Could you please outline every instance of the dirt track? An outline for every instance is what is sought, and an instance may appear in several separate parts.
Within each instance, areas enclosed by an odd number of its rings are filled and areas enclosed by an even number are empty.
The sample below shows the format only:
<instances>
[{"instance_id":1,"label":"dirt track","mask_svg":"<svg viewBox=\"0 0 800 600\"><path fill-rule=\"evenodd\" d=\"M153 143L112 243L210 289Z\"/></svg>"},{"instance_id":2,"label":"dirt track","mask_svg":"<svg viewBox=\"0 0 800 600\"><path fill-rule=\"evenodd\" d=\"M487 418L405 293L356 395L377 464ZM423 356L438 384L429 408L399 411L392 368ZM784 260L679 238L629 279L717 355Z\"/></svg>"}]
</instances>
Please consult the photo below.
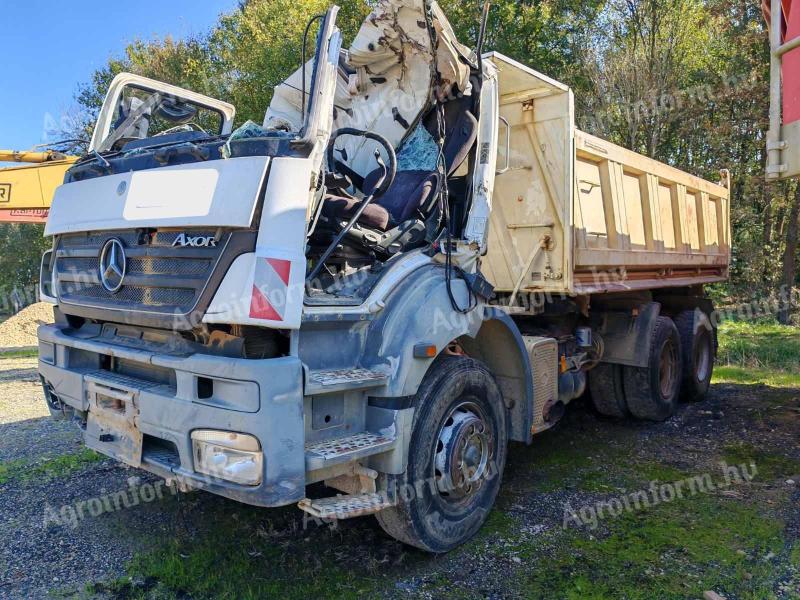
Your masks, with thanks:
<instances>
[{"instance_id":1,"label":"dirt track","mask_svg":"<svg viewBox=\"0 0 800 600\"><path fill-rule=\"evenodd\" d=\"M50 420L39 390L34 359L0 359L0 598L88 597L202 597L251 595L302 597L473 597L477 598L589 596L582 578L589 578L596 597L643 597L698 598L704 589L714 589L729 598L800 598L800 487L786 482L800 475L800 390L725 385L715 386L707 403L682 407L680 414L665 424L618 423L600 419L578 402L558 429L539 437L531 448L513 447L498 507L482 533L466 547L447 556L433 557L411 550L385 536L372 518L356 519L332 528L304 523L302 513L293 507L270 511L253 509L202 493L174 496L160 488L163 496L127 509L90 516L86 500L129 489L129 484L156 483L151 477L82 452L78 432L71 424ZM737 465L752 459L760 468L755 482L699 496L683 507L677 504L601 522L598 529L562 529L566 507L590 506L599 499L645 487L650 480L669 481L708 472L718 479L720 459ZM76 507L83 501L85 515L78 519ZM646 553L653 553L653 570Z\"/></svg>"}]
</instances>

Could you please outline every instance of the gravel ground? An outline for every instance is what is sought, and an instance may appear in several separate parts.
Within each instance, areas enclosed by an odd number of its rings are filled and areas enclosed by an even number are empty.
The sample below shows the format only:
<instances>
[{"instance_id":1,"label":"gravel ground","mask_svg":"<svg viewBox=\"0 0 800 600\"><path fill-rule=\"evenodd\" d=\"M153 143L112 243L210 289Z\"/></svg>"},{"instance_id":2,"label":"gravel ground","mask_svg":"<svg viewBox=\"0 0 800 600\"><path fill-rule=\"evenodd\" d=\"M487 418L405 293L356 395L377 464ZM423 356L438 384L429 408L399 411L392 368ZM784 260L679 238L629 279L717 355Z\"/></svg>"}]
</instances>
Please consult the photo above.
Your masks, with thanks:
<instances>
[{"instance_id":1,"label":"gravel ground","mask_svg":"<svg viewBox=\"0 0 800 600\"><path fill-rule=\"evenodd\" d=\"M407 548L384 535L373 518L355 519L336 526L302 528L302 513L293 507L268 511L252 509L203 493L173 496L167 491L162 499L125 510L79 520L74 526L47 519L53 512L108 493L127 489L130 483L157 483L150 476L106 460L68 466L64 471L41 477L0 479L0 599L63 597L95 595L117 598L128 597L113 586L102 586L126 574L126 565L135 555L154 551L166 540L199 541L221 523L231 523L230 536L240 535L236 527L252 533L241 542L278 547L283 557L277 567L266 558L255 558L258 576L269 577L271 568L285 568L286 560L311 565L297 577L307 576L321 560L332 560L345 577L367 579L376 594L390 598L440 598L444 585L450 597L510 598L521 595L514 583L535 570L537 562L559 550L553 544L564 517L564 505L581 506L602 497L569 474L580 466L543 459L555 447L574 457L585 453L595 459L620 461L658 461L693 474L718 471L719 449L743 439L757 448L776 449L800 461L800 391L751 386L715 385L706 403L683 406L677 416L664 424L622 423L599 419L581 401L575 404L557 429L540 436L531 447L513 446L496 514L513 522L513 532L492 524L468 546L443 557L431 557ZM33 358L27 359L0 359L0 464L24 461L32 467L47 465L55 456L80 454L80 436L72 424L51 420L39 389ZM760 494L786 525L784 534L789 542L800 540L800 488L780 480L735 490L736 494ZM800 576L796 573L777 589L776 598L800 598ZM519 552L519 536L537 547L534 559ZM133 579L131 584L149 597L151 582ZM775 571L791 573L791 567L781 563ZM167 597L193 597L188 592L171 593ZM86 585L100 582L89 594Z\"/></svg>"},{"instance_id":2,"label":"gravel ground","mask_svg":"<svg viewBox=\"0 0 800 600\"><path fill-rule=\"evenodd\" d=\"M0 323L0 349L15 349L35 347L39 344L36 335L39 324L54 322L53 308L51 304L41 302L30 305L15 315Z\"/></svg>"},{"instance_id":3,"label":"gravel ground","mask_svg":"<svg viewBox=\"0 0 800 600\"><path fill-rule=\"evenodd\" d=\"M129 477L136 475L144 481L154 481L147 475L102 459L84 467L79 464L66 470L66 476L30 478L24 481L12 480L4 484L0 473L0 598L45 598L53 590L64 588L81 589L84 583L121 573L125 563L138 550L147 545L124 533L129 526L132 531L153 532L169 528L157 509L132 510L81 521L77 528L52 522L45 523L48 506L58 511L64 506L75 506L78 502L127 488ZM36 370L36 358L0 359L0 463L23 463L32 470L60 456L73 455L83 450L78 429L71 423L52 419L44 401Z\"/></svg>"}]
</instances>

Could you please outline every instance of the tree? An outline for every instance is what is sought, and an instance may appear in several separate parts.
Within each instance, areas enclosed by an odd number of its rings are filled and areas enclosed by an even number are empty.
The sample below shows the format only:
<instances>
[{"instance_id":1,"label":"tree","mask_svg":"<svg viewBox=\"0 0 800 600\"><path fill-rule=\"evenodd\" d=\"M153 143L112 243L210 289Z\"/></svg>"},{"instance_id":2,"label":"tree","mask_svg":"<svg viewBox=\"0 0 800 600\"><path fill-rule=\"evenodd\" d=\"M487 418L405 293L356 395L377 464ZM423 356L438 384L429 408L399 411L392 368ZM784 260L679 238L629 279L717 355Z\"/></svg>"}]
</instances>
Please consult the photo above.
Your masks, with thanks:
<instances>
[{"instance_id":1,"label":"tree","mask_svg":"<svg viewBox=\"0 0 800 600\"><path fill-rule=\"evenodd\" d=\"M35 301L39 278L39 268L42 255L51 243L43 237L43 225L31 224L0 224L0 237L3 241L0 256L0 310L9 311L13 304L10 298L15 289L23 298L25 304Z\"/></svg>"},{"instance_id":2,"label":"tree","mask_svg":"<svg viewBox=\"0 0 800 600\"><path fill-rule=\"evenodd\" d=\"M788 186L765 183L765 135L768 119L769 43L759 3L736 0L493 0L485 48L497 50L571 86L575 92L578 127L708 179L717 179L720 167L732 170L733 265L731 282L724 288L731 300L750 296L754 289L767 294L780 287L796 254L791 250L797 203ZM112 58L81 90L78 99L84 110L83 135L88 135L112 77L124 69L226 100L237 106L237 125L248 119L261 123L275 87L300 65L303 32L309 19L329 7L329 0L242 0L236 10L222 16L208 33L181 41L168 38L133 42L121 57ZM439 0L461 41L471 47L476 43L482 0ZM347 45L374 2L363 0L337 0L342 9L339 20Z\"/></svg>"}]
</instances>

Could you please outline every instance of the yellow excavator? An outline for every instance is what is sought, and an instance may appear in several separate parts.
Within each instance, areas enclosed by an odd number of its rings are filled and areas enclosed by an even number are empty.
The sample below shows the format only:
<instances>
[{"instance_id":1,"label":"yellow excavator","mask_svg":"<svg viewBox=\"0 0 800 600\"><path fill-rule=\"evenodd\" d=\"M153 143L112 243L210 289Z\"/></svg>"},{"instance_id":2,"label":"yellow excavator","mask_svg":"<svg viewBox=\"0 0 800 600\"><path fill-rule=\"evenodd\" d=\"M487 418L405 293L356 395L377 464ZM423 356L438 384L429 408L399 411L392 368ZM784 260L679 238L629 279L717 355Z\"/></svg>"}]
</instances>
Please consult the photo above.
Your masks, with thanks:
<instances>
[{"instance_id":1,"label":"yellow excavator","mask_svg":"<svg viewBox=\"0 0 800 600\"><path fill-rule=\"evenodd\" d=\"M66 172L79 158L50 149L41 151L35 150L27 151L0 150L0 162L25 163L0 169L0 222L13 223L23 223L27 222L40 223L46 222L55 189L62 184Z\"/></svg>"}]
</instances>

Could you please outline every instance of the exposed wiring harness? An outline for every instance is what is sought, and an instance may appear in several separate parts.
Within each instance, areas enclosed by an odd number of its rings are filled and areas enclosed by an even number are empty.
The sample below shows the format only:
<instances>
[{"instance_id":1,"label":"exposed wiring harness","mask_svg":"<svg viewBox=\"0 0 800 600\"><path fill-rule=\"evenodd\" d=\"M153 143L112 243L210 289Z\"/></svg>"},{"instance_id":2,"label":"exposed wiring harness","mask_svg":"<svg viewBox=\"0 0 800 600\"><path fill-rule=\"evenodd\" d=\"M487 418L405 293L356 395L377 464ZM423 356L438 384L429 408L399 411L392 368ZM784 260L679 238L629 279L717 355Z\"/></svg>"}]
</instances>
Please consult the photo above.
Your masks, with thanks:
<instances>
[{"instance_id":1,"label":"exposed wiring harness","mask_svg":"<svg viewBox=\"0 0 800 600\"><path fill-rule=\"evenodd\" d=\"M474 293L461 268L453 264L452 256L453 250L453 242L452 233L454 229L454 217L450 209L449 199L448 168L444 152L444 148L447 131L443 103L437 98L436 102L437 130L437 144L438 148L437 167L442 183L440 191L440 209L445 225L445 249L444 247L446 289L453 309L460 314L467 314L474 310L478 305L477 297ZM468 295L468 304L465 309L460 306L453 291L452 285L454 270L457 277L464 281ZM433 23L430 3L427 3L426 20L432 44L434 51L438 46L438 35ZM433 67L434 79L434 89L438 89L441 84L441 77L434 63ZM441 236L439 243L441 251Z\"/></svg>"}]
</instances>

